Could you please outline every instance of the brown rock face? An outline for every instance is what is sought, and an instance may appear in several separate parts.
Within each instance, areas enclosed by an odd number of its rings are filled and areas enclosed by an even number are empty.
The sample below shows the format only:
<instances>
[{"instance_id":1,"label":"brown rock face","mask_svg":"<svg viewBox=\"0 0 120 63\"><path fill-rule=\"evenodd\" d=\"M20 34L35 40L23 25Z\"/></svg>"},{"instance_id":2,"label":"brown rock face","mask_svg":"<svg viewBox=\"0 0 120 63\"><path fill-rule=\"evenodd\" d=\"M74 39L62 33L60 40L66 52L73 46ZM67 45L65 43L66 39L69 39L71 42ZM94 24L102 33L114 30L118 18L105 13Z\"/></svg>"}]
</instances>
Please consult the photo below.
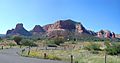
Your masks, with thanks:
<instances>
[{"instance_id":1,"label":"brown rock face","mask_svg":"<svg viewBox=\"0 0 120 63\"><path fill-rule=\"evenodd\" d=\"M69 34L68 30L54 30L52 31L51 31L48 33L47 34L48 37L51 38L59 37L60 38L67 37Z\"/></svg>"},{"instance_id":2,"label":"brown rock face","mask_svg":"<svg viewBox=\"0 0 120 63\"><path fill-rule=\"evenodd\" d=\"M112 38L116 38L115 35L114 31L113 33L112 31Z\"/></svg>"},{"instance_id":3,"label":"brown rock face","mask_svg":"<svg viewBox=\"0 0 120 63\"><path fill-rule=\"evenodd\" d=\"M107 38L111 38L111 32L110 31L106 31L105 34L106 39Z\"/></svg>"},{"instance_id":4,"label":"brown rock face","mask_svg":"<svg viewBox=\"0 0 120 63\"><path fill-rule=\"evenodd\" d=\"M55 25L55 29L61 29L74 30L75 28L75 23L78 23L73 21L69 19L67 20L61 20L56 22Z\"/></svg>"},{"instance_id":5,"label":"brown rock face","mask_svg":"<svg viewBox=\"0 0 120 63\"><path fill-rule=\"evenodd\" d=\"M44 35L45 31L40 25L36 25L33 29L34 30L30 31L32 35L36 36L40 36Z\"/></svg>"},{"instance_id":6,"label":"brown rock face","mask_svg":"<svg viewBox=\"0 0 120 63\"><path fill-rule=\"evenodd\" d=\"M58 29L63 29L71 31L76 31L74 30L81 31L81 29L84 33L85 29L82 25L81 23L72 21L73 20L67 19L69 20L60 20L53 24L51 24L43 26L43 30L44 29L49 32L50 31Z\"/></svg>"},{"instance_id":7,"label":"brown rock face","mask_svg":"<svg viewBox=\"0 0 120 63\"><path fill-rule=\"evenodd\" d=\"M115 33L113 31L112 33L108 30L100 30L97 34L98 37L102 38L106 37L104 38L115 38Z\"/></svg>"},{"instance_id":8,"label":"brown rock face","mask_svg":"<svg viewBox=\"0 0 120 63\"><path fill-rule=\"evenodd\" d=\"M47 35L50 36L54 36L52 35L57 36L55 34L59 35L60 37L60 35L63 36L64 34L64 37L66 33L67 34L66 37L69 33L65 31L80 33L84 33L92 35L95 35L95 32L86 30L84 26L79 22L77 22L73 21L69 19L67 20L60 20L54 23L55 24L50 24L43 26L43 28L46 32L47 30Z\"/></svg>"},{"instance_id":9,"label":"brown rock face","mask_svg":"<svg viewBox=\"0 0 120 63\"><path fill-rule=\"evenodd\" d=\"M49 32L50 31L57 29L62 29L71 30L69 31L75 30L75 23L76 23L78 22L73 22L73 21L69 19L70 20L60 20L53 24L50 24L43 26L44 29Z\"/></svg>"},{"instance_id":10,"label":"brown rock face","mask_svg":"<svg viewBox=\"0 0 120 63\"><path fill-rule=\"evenodd\" d=\"M98 32L97 35L99 38L103 38L103 36L101 32Z\"/></svg>"},{"instance_id":11,"label":"brown rock face","mask_svg":"<svg viewBox=\"0 0 120 63\"><path fill-rule=\"evenodd\" d=\"M79 22L76 22L72 20L68 19L66 20L59 20L56 22L52 24L49 24L42 27L40 25L36 25L33 29L34 30L29 31L31 32L28 31L24 28L22 23L18 23L15 28L16 29L8 30L6 34L7 35L16 35L31 36L37 36L42 37L40 36L47 37L73 37L74 36L75 37L79 35L80 37L83 36L87 36L87 35L100 37L101 38L113 38L117 37L115 33L113 32L112 34L110 31L106 30L100 30L99 32L95 33L94 31L88 30Z\"/></svg>"},{"instance_id":12,"label":"brown rock face","mask_svg":"<svg viewBox=\"0 0 120 63\"><path fill-rule=\"evenodd\" d=\"M33 28L32 32L37 32L37 33L41 32L45 32L43 28L39 25L37 25Z\"/></svg>"},{"instance_id":13,"label":"brown rock face","mask_svg":"<svg viewBox=\"0 0 120 63\"><path fill-rule=\"evenodd\" d=\"M82 24L78 23L74 26L76 26L76 31L79 33L89 33L83 26Z\"/></svg>"},{"instance_id":14,"label":"brown rock face","mask_svg":"<svg viewBox=\"0 0 120 63\"><path fill-rule=\"evenodd\" d=\"M50 31L48 30L52 29L53 24L50 24L43 26L43 29L46 31Z\"/></svg>"},{"instance_id":15,"label":"brown rock face","mask_svg":"<svg viewBox=\"0 0 120 63\"><path fill-rule=\"evenodd\" d=\"M19 35L30 36L31 34L25 29L24 28L22 23L18 23L15 28L16 29L8 30L6 35Z\"/></svg>"}]
</instances>

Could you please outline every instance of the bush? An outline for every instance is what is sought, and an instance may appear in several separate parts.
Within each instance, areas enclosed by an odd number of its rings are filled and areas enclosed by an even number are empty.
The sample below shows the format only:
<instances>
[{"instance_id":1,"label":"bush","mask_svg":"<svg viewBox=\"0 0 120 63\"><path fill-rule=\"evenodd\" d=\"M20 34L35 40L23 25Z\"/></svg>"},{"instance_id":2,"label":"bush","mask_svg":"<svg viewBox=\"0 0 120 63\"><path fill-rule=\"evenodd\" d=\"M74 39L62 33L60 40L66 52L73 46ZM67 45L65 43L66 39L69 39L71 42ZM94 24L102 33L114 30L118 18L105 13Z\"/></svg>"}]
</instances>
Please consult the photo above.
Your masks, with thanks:
<instances>
[{"instance_id":1,"label":"bush","mask_svg":"<svg viewBox=\"0 0 120 63\"><path fill-rule=\"evenodd\" d=\"M91 53L95 54L99 54L99 51L91 51Z\"/></svg>"},{"instance_id":2,"label":"bush","mask_svg":"<svg viewBox=\"0 0 120 63\"><path fill-rule=\"evenodd\" d=\"M86 46L85 45L85 49L89 50L89 51L93 50L100 51L101 49L100 50L100 45L95 43L91 43L90 45Z\"/></svg>"},{"instance_id":3,"label":"bush","mask_svg":"<svg viewBox=\"0 0 120 63\"><path fill-rule=\"evenodd\" d=\"M21 45L28 46L37 46L37 44L35 44L32 40L28 39L24 39L21 41Z\"/></svg>"},{"instance_id":4,"label":"bush","mask_svg":"<svg viewBox=\"0 0 120 63\"><path fill-rule=\"evenodd\" d=\"M107 53L107 54L112 55L117 55L117 49L114 47L109 47L106 49Z\"/></svg>"},{"instance_id":5,"label":"bush","mask_svg":"<svg viewBox=\"0 0 120 63\"><path fill-rule=\"evenodd\" d=\"M14 40L17 44L18 45L20 45L20 41L22 40L22 37L16 36L13 38Z\"/></svg>"},{"instance_id":6,"label":"bush","mask_svg":"<svg viewBox=\"0 0 120 63\"><path fill-rule=\"evenodd\" d=\"M55 38L50 40L46 43L51 45L52 44L57 45L61 45L59 44L64 43L64 39L60 38Z\"/></svg>"},{"instance_id":7,"label":"bush","mask_svg":"<svg viewBox=\"0 0 120 63\"><path fill-rule=\"evenodd\" d=\"M62 43L64 43L64 40L59 38L55 38L57 39L54 39L54 44L59 45Z\"/></svg>"},{"instance_id":8,"label":"bush","mask_svg":"<svg viewBox=\"0 0 120 63\"><path fill-rule=\"evenodd\" d=\"M57 56L49 54L47 57L47 59L56 60L60 60L62 59Z\"/></svg>"},{"instance_id":9,"label":"bush","mask_svg":"<svg viewBox=\"0 0 120 63\"><path fill-rule=\"evenodd\" d=\"M12 46L16 46L16 44L11 42L7 45Z\"/></svg>"},{"instance_id":10,"label":"bush","mask_svg":"<svg viewBox=\"0 0 120 63\"><path fill-rule=\"evenodd\" d=\"M111 55L115 55L120 54L120 44L114 43L111 45L106 47L108 48L106 48L107 54Z\"/></svg>"}]
</instances>

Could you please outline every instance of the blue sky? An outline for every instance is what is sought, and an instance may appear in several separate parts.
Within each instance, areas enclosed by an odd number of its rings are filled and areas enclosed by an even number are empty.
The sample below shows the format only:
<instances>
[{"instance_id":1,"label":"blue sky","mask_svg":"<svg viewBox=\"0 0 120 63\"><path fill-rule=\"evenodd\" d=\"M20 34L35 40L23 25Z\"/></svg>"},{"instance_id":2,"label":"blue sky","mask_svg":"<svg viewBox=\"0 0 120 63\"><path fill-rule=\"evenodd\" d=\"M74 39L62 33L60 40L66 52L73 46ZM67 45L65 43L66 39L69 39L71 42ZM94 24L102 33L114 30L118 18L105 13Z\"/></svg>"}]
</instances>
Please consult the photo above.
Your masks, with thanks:
<instances>
[{"instance_id":1,"label":"blue sky","mask_svg":"<svg viewBox=\"0 0 120 63\"><path fill-rule=\"evenodd\" d=\"M75 21L80 22L88 29L95 31L98 31L102 29L107 29L112 31L116 33L120 33L119 27L120 23L120 0L0 0L0 34L5 34L8 29L14 28L17 23L23 23L25 28L28 30L30 30L36 25L40 25L42 26L50 23L54 23L56 20L65 19L71 19Z\"/></svg>"}]
</instances>

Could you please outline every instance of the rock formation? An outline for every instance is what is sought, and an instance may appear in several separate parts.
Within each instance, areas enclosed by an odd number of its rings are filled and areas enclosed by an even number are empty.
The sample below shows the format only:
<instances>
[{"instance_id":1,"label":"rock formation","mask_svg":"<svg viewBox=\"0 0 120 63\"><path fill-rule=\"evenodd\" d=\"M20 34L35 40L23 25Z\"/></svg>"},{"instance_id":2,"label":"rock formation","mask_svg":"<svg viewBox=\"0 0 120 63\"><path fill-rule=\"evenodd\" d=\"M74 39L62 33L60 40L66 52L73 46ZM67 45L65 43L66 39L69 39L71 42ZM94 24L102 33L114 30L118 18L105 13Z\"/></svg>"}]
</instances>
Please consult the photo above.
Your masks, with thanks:
<instances>
[{"instance_id":1,"label":"rock formation","mask_svg":"<svg viewBox=\"0 0 120 63\"><path fill-rule=\"evenodd\" d=\"M49 24L42 27L40 25L36 25L31 31L28 31L24 28L22 23L18 23L15 28L16 29L8 30L6 34L6 35L10 36L8 35L16 35L31 36L36 36L41 37L39 36L44 36L47 37L45 36L50 37L59 37L57 36L62 37L72 37L74 34L74 36L78 35L81 36L85 35L85 36L89 35L92 36L96 36L100 38L116 38L116 35L113 31L112 33L108 30L101 30L98 32L97 33L91 30L87 30L80 22L76 22L70 19L66 19L68 20L59 20L52 24Z\"/></svg>"},{"instance_id":2,"label":"rock formation","mask_svg":"<svg viewBox=\"0 0 120 63\"><path fill-rule=\"evenodd\" d=\"M110 33L112 32L108 30L101 30L97 33L97 37L102 38L115 38L115 33L114 32Z\"/></svg>"},{"instance_id":3,"label":"rock formation","mask_svg":"<svg viewBox=\"0 0 120 63\"><path fill-rule=\"evenodd\" d=\"M120 38L120 34L115 34L116 39L117 38Z\"/></svg>"},{"instance_id":4,"label":"rock formation","mask_svg":"<svg viewBox=\"0 0 120 63\"><path fill-rule=\"evenodd\" d=\"M11 32L12 34L12 32L14 29L10 30L8 30L6 34L9 35Z\"/></svg>"},{"instance_id":5,"label":"rock formation","mask_svg":"<svg viewBox=\"0 0 120 63\"><path fill-rule=\"evenodd\" d=\"M44 29L49 32L49 31L56 30L56 29L59 30L66 29L64 30L75 31L79 31L77 32L82 33L82 31L85 32L87 31L83 26L81 23L72 21L73 20L67 19L69 20L60 20L54 23L55 24L50 24L43 26L43 30Z\"/></svg>"},{"instance_id":6,"label":"rock formation","mask_svg":"<svg viewBox=\"0 0 120 63\"><path fill-rule=\"evenodd\" d=\"M7 35L17 35L30 36L31 35L30 32L29 32L24 28L22 23L18 23L15 28L16 29L8 30L6 34Z\"/></svg>"},{"instance_id":7,"label":"rock formation","mask_svg":"<svg viewBox=\"0 0 120 63\"><path fill-rule=\"evenodd\" d=\"M50 36L52 35L53 38L53 35L56 36L55 34L60 35L64 35L65 36L69 34L68 31L71 32L81 33L82 34L83 33L92 35L96 35L96 33L92 31L85 29L85 28L80 22L76 22L72 20L68 19L69 20L60 20L52 24L50 24L43 26L43 28L46 32L47 30L47 35ZM59 34L59 32L60 32L60 33Z\"/></svg>"},{"instance_id":8,"label":"rock formation","mask_svg":"<svg viewBox=\"0 0 120 63\"><path fill-rule=\"evenodd\" d=\"M62 29L71 30L69 31L75 30L75 23L78 23L73 21L69 19L67 20L60 20L54 23L55 24L50 24L43 26L44 29L49 32L50 31L57 29Z\"/></svg>"},{"instance_id":9,"label":"rock formation","mask_svg":"<svg viewBox=\"0 0 120 63\"><path fill-rule=\"evenodd\" d=\"M33 30L30 31L32 35L37 36L42 36L45 32L45 30L39 25L35 25L35 28L34 26Z\"/></svg>"},{"instance_id":10,"label":"rock formation","mask_svg":"<svg viewBox=\"0 0 120 63\"><path fill-rule=\"evenodd\" d=\"M113 33L112 31L112 38L116 38L115 35L114 31Z\"/></svg>"},{"instance_id":11,"label":"rock formation","mask_svg":"<svg viewBox=\"0 0 120 63\"><path fill-rule=\"evenodd\" d=\"M45 31L40 25L36 25L31 32L37 32L35 33L45 32Z\"/></svg>"}]
</instances>

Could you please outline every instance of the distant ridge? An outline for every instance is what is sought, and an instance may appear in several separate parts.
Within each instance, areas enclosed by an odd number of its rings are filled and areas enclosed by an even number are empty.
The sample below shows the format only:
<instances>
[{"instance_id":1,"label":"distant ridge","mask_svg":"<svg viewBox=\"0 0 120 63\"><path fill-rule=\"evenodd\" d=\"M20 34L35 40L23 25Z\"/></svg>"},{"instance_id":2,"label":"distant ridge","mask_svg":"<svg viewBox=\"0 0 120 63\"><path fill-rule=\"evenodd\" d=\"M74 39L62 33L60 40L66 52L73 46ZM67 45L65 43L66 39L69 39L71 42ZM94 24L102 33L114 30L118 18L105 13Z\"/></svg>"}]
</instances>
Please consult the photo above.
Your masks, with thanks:
<instances>
[{"instance_id":1,"label":"distant ridge","mask_svg":"<svg viewBox=\"0 0 120 63\"><path fill-rule=\"evenodd\" d=\"M7 35L9 36L10 35L20 35L27 36L31 36L30 32L28 31L24 28L22 23L18 23L15 28L16 29L8 30L6 34Z\"/></svg>"},{"instance_id":2,"label":"distant ridge","mask_svg":"<svg viewBox=\"0 0 120 63\"><path fill-rule=\"evenodd\" d=\"M37 36L43 36L43 35L47 37L51 37L52 38L62 36L63 37L67 37L71 35L76 35L81 36L81 34L84 35L88 35L101 38L115 38L116 36L116 34L115 33L108 30L101 30L97 32L96 32L89 30L88 30L79 22L74 21L70 19L66 19L68 20L59 20L52 24L49 24L45 25L42 27L39 25L35 25L35 27L30 31L28 31L24 28L22 23L18 23L15 28L15 29L8 30L6 34L6 36L17 35L30 36L34 36L32 35Z\"/></svg>"},{"instance_id":3,"label":"distant ridge","mask_svg":"<svg viewBox=\"0 0 120 63\"><path fill-rule=\"evenodd\" d=\"M5 34L0 34L0 37L5 37Z\"/></svg>"}]
</instances>

